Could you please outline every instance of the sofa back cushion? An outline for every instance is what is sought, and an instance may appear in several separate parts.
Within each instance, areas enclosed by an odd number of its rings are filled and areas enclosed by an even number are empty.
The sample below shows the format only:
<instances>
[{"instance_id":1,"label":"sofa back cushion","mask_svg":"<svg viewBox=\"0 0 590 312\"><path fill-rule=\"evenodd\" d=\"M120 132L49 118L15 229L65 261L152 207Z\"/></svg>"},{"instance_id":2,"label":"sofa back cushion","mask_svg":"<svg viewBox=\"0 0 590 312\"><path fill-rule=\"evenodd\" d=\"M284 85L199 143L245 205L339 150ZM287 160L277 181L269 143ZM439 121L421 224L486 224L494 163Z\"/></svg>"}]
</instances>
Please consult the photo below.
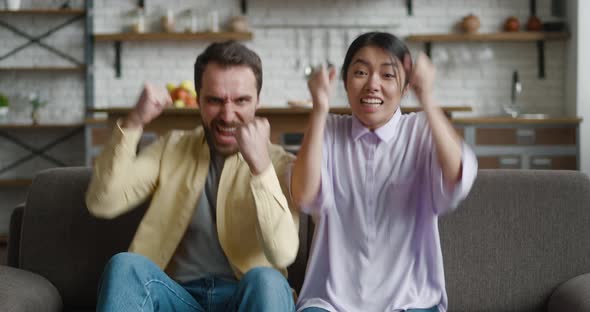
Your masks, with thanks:
<instances>
[{"instance_id":1,"label":"sofa back cushion","mask_svg":"<svg viewBox=\"0 0 590 312\"><path fill-rule=\"evenodd\" d=\"M113 220L98 219L90 215L85 205L85 194L92 171L88 168L61 168L44 171L36 176L30 188L23 216L19 261L19 267L39 274L45 277L55 285L62 297L65 307L74 308L94 307L97 295L97 288L103 268L112 255L127 250L138 224L146 210L146 204L127 214Z\"/></svg>"},{"instance_id":2,"label":"sofa back cushion","mask_svg":"<svg viewBox=\"0 0 590 312\"><path fill-rule=\"evenodd\" d=\"M98 284L104 267L112 255L127 250L139 223L147 207L146 203L126 214L112 220L99 219L90 215L86 207L84 198L91 176L91 169L77 167L52 169L42 172L36 176L30 189L23 217L19 261L18 266L23 269L38 273L53 283L61 294L65 308L93 308L96 303ZM300 249L295 262L289 269L289 281L294 289L299 290L303 282L308 251L308 216L302 216L300 223Z\"/></svg>"},{"instance_id":3,"label":"sofa back cushion","mask_svg":"<svg viewBox=\"0 0 590 312\"><path fill-rule=\"evenodd\" d=\"M439 219L450 311L545 311L545 304L556 286L577 275L590 272L590 181L584 174L574 171L480 170L471 193L455 212Z\"/></svg>"}]
</instances>

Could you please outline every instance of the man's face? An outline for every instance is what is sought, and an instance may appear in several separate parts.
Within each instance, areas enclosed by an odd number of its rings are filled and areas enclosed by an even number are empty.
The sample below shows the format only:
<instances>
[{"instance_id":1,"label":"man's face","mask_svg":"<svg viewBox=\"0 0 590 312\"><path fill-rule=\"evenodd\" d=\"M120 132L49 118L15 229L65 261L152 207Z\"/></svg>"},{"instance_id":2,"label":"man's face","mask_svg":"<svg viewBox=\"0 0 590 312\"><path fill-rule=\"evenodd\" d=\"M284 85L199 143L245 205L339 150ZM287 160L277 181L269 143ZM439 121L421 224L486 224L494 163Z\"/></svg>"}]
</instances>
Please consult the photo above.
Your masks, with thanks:
<instances>
[{"instance_id":1,"label":"man's face","mask_svg":"<svg viewBox=\"0 0 590 312\"><path fill-rule=\"evenodd\" d=\"M248 66L231 66L223 67L216 63L208 63L205 68L202 78L202 85L199 94L199 104L204 128L211 141L216 152L224 156L238 153L238 146L235 137L236 127L254 120L255 112L259 105L256 80L254 73Z\"/></svg>"}]
</instances>

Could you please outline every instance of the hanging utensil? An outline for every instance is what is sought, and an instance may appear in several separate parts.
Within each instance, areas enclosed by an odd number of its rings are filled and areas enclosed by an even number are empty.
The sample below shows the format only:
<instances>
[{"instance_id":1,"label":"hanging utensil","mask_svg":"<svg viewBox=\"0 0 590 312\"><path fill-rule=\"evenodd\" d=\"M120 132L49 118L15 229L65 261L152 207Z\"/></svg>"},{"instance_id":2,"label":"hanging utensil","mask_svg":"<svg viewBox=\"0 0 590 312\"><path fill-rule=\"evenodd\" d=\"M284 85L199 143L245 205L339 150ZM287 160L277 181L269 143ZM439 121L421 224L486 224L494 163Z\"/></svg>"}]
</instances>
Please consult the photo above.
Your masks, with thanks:
<instances>
[{"instance_id":1,"label":"hanging utensil","mask_svg":"<svg viewBox=\"0 0 590 312\"><path fill-rule=\"evenodd\" d=\"M325 47L324 45L325 51L324 50L325 54L326 65L328 69L332 68L334 66L331 62L330 60L331 42L331 30L329 29L326 30L325 39Z\"/></svg>"},{"instance_id":2,"label":"hanging utensil","mask_svg":"<svg viewBox=\"0 0 590 312\"><path fill-rule=\"evenodd\" d=\"M296 58L295 65L295 70L298 71L301 69L302 64L301 59L302 55L301 48L301 34L299 29L294 29L295 45Z\"/></svg>"},{"instance_id":3,"label":"hanging utensil","mask_svg":"<svg viewBox=\"0 0 590 312\"><path fill-rule=\"evenodd\" d=\"M304 75L307 80L311 74L312 74L314 69L313 48L313 30L310 30L306 41L307 45L307 65L304 70Z\"/></svg>"}]
</instances>

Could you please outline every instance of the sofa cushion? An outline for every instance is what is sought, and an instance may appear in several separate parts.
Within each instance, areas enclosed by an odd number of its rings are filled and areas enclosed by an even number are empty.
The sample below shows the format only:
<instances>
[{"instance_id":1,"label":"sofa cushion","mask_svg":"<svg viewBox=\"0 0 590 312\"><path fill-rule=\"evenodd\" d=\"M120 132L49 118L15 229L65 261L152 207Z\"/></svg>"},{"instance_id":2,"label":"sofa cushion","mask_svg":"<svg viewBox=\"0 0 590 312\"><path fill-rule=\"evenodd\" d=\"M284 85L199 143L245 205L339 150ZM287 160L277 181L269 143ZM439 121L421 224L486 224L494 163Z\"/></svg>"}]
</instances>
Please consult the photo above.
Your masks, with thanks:
<instances>
[{"instance_id":1,"label":"sofa cushion","mask_svg":"<svg viewBox=\"0 0 590 312\"><path fill-rule=\"evenodd\" d=\"M555 287L571 278L590 271L590 182L587 176L575 171L498 170L481 170L470 194L455 212L439 219L450 311L545 311L546 304Z\"/></svg>"},{"instance_id":2,"label":"sofa cushion","mask_svg":"<svg viewBox=\"0 0 590 312\"><path fill-rule=\"evenodd\" d=\"M578 276L560 285L552 295L548 305L548 312L554 312L566 311L571 312L590 312L590 274L583 274L585 275Z\"/></svg>"},{"instance_id":3,"label":"sofa cushion","mask_svg":"<svg viewBox=\"0 0 590 312\"><path fill-rule=\"evenodd\" d=\"M61 312L62 308L62 303L61 298L56 288L45 278L37 274L6 266L0 266L0 311L7 312Z\"/></svg>"},{"instance_id":4,"label":"sofa cushion","mask_svg":"<svg viewBox=\"0 0 590 312\"><path fill-rule=\"evenodd\" d=\"M77 308L93 308L95 304L99 279L105 265L112 255L127 250L139 222L146 209L146 205L114 220L104 220L93 217L87 211L84 198L91 174L90 168L61 168L44 171L36 176L30 188L26 206L24 210L19 261L20 268L42 275L52 282L61 294L64 304L68 309Z\"/></svg>"}]
</instances>

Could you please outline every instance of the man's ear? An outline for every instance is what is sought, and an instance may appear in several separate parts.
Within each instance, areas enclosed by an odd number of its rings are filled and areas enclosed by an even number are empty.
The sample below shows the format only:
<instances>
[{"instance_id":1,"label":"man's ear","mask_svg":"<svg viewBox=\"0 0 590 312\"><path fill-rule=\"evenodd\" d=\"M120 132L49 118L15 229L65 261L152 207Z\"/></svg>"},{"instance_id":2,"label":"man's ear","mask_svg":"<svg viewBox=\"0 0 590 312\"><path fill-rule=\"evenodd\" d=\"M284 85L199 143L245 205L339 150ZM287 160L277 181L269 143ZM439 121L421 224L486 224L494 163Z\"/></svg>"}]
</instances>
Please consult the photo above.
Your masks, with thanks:
<instances>
[{"instance_id":1,"label":"man's ear","mask_svg":"<svg viewBox=\"0 0 590 312\"><path fill-rule=\"evenodd\" d=\"M259 95L257 95L255 107L256 110L259 109L260 105L260 99Z\"/></svg>"}]
</instances>

